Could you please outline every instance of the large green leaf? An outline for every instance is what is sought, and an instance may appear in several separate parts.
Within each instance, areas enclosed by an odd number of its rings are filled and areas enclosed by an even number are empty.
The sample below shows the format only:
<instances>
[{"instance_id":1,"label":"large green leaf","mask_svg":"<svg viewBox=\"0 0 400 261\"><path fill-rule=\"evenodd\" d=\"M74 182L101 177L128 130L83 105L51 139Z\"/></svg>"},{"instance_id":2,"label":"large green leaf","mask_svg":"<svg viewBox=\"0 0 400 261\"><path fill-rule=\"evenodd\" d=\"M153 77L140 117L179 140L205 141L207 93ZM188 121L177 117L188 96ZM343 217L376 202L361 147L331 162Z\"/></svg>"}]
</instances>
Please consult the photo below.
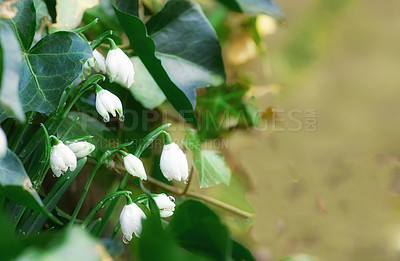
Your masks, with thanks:
<instances>
[{"instance_id":1,"label":"large green leaf","mask_svg":"<svg viewBox=\"0 0 400 261\"><path fill-rule=\"evenodd\" d=\"M59 178L48 194L44 199L43 202L45 206L51 213L54 209L65 192L70 186L86 163L87 157L77 160L77 168L73 171L68 170L66 173ZM29 217L23 225L22 227L22 231L27 233L31 233L38 232L41 230L47 219L48 218L44 215L35 212L31 213Z\"/></svg>"},{"instance_id":2,"label":"large green leaf","mask_svg":"<svg viewBox=\"0 0 400 261\"><path fill-rule=\"evenodd\" d=\"M222 224L218 216L204 204L196 200L188 200L179 205L174 214L167 229L182 247L192 252L201 254L214 260L231 260L232 252L232 241L230 237L228 229Z\"/></svg>"},{"instance_id":3,"label":"large green leaf","mask_svg":"<svg viewBox=\"0 0 400 261\"><path fill-rule=\"evenodd\" d=\"M224 158L222 154L216 151L208 150L202 150L199 156L194 159L194 164L196 169L199 173L200 185L201 188L207 187L219 184L221 182L226 183L224 184L229 185L231 176L231 172L226 163Z\"/></svg>"},{"instance_id":4,"label":"large green leaf","mask_svg":"<svg viewBox=\"0 0 400 261\"><path fill-rule=\"evenodd\" d=\"M36 27L36 13L34 4L33 0L21 0L12 5L18 10L16 16L9 20L12 24L17 35L18 40L20 41L21 47L23 51L27 51L31 46L34 38Z\"/></svg>"},{"instance_id":5,"label":"large green leaf","mask_svg":"<svg viewBox=\"0 0 400 261\"><path fill-rule=\"evenodd\" d=\"M44 17L48 17L48 18L51 22L51 17L50 17L46 3L45 4L44 0L33 0L35 6L36 12L36 28L37 30L40 26L41 21Z\"/></svg>"},{"instance_id":6,"label":"large green leaf","mask_svg":"<svg viewBox=\"0 0 400 261\"><path fill-rule=\"evenodd\" d=\"M20 261L24 260L28 261L35 260L47 261L60 260L88 261L111 260L111 257L106 252L105 248L85 231L78 227L74 227L69 231L63 231L57 234L52 233L48 233L43 236L36 239L35 242L35 247L26 248L16 260Z\"/></svg>"},{"instance_id":7,"label":"large green leaf","mask_svg":"<svg viewBox=\"0 0 400 261\"><path fill-rule=\"evenodd\" d=\"M33 189L31 181L28 176L21 161L19 159L12 151L8 149L6 156L0 159L0 193L1 193L8 198L17 203L42 213L54 220L54 218L50 212L45 208L37 192Z\"/></svg>"},{"instance_id":8,"label":"large green leaf","mask_svg":"<svg viewBox=\"0 0 400 261\"><path fill-rule=\"evenodd\" d=\"M255 15L263 13L276 18L284 18L284 16L281 10L277 4L272 0L217 0L236 12L243 12L251 15Z\"/></svg>"},{"instance_id":9,"label":"large green leaf","mask_svg":"<svg viewBox=\"0 0 400 261\"><path fill-rule=\"evenodd\" d=\"M72 83L82 73L82 66L84 61L92 56L92 52L89 44L78 35L72 32L59 32L48 35L42 39L26 53L24 53L24 58L21 65L19 87L21 99L24 111L36 111L44 113L54 111L58 106L61 95L66 87Z\"/></svg>"},{"instance_id":10,"label":"large green leaf","mask_svg":"<svg viewBox=\"0 0 400 261\"><path fill-rule=\"evenodd\" d=\"M0 101L1 105L0 112L4 116L0 118L6 118L5 110L8 114L13 115L20 121L24 121L25 117L19 97L18 83L21 59L21 50L18 41L14 32L7 23L1 22L0 26L0 64L1 72L0 79L1 77Z\"/></svg>"},{"instance_id":11,"label":"large green leaf","mask_svg":"<svg viewBox=\"0 0 400 261\"><path fill-rule=\"evenodd\" d=\"M140 239L132 244L135 248L135 252L139 260L146 261L151 261L155 260L162 261L167 261L171 260L178 261L184 261L188 260L195 261L205 261L210 260L203 257L199 256L189 252L179 246L177 242L175 242L171 234L164 230L160 221L160 217L158 213L154 213L154 209L151 204L150 206L152 213L147 219L143 221L143 227Z\"/></svg>"},{"instance_id":12,"label":"large green leaf","mask_svg":"<svg viewBox=\"0 0 400 261\"><path fill-rule=\"evenodd\" d=\"M133 64L134 68L136 72L140 72L135 75L135 83L129 89L130 91L137 101L141 103L144 108L150 109L154 109L165 101L166 97L152 77L144 65L138 57L132 57L131 60Z\"/></svg>"},{"instance_id":13,"label":"large green leaf","mask_svg":"<svg viewBox=\"0 0 400 261\"><path fill-rule=\"evenodd\" d=\"M200 5L192 1L178 0L169 0L165 5L161 11L151 18L146 25L148 33L155 43L156 55L162 62L162 64L173 82L184 92L195 108L196 96L196 88L219 85L225 82L225 75L224 68L221 56L221 50L216 33L202 11Z\"/></svg>"},{"instance_id":14,"label":"large green leaf","mask_svg":"<svg viewBox=\"0 0 400 261\"><path fill-rule=\"evenodd\" d=\"M162 11L153 17L148 24L149 34L154 38L154 42L147 34L146 28L140 19L115 7L115 12L129 39L131 45L157 84L174 107L188 122L198 125L194 114L195 102L195 89L213 84L223 82L225 78L217 37L198 5L192 2L183 0L179 1L172 0L167 2ZM177 47L167 49L165 45Z\"/></svg>"}]
</instances>

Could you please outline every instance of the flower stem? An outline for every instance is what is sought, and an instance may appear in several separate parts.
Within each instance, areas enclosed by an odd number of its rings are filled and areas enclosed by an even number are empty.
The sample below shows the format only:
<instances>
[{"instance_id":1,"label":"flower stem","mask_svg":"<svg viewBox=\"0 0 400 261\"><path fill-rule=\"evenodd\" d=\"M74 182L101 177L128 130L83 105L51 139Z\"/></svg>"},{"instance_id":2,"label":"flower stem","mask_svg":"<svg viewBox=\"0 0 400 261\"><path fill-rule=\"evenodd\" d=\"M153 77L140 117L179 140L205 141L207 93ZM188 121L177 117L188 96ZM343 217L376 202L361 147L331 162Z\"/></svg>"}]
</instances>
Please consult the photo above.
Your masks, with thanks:
<instances>
[{"instance_id":1,"label":"flower stem","mask_svg":"<svg viewBox=\"0 0 400 261\"><path fill-rule=\"evenodd\" d=\"M100 211L109 200L114 200L117 196L117 198L122 195L124 195L132 201L128 195L132 193L129 191L118 191L108 195L105 197L100 201L98 203L91 211L88 215L83 222L81 226L85 229L89 223L94 217L98 211Z\"/></svg>"},{"instance_id":2,"label":"flower stem","mask_svg":"<svg viewBox=\"0 0 400 261\"><path fill-rule=\"evenodd\" d=\"M103 162L103 160L99 160L96 165L91 174L85 186L81 196L76 206L72 215L69 223L67 227L67 230L70 230L72 227L74 223L81 208L87 194L90 186L98 169L99 169Z\"/></svg>"},{"instance_id":3,"label":"flower stem","mask_svg":"<svg viewBox=\"0 0 400 261\"><path fill-rule=\"evenodd\" d=\"M100 224L100 225L95 234L96 237L99 237L103 231L106 225L108 220L114 211L115 208L118 203L118 200L115 200L111 202L104 215ZM119 187L118 187L117 191L120 191L125 190L129 179L130 175L127 171L120 183Z\"/></svg>"}]
</instances>

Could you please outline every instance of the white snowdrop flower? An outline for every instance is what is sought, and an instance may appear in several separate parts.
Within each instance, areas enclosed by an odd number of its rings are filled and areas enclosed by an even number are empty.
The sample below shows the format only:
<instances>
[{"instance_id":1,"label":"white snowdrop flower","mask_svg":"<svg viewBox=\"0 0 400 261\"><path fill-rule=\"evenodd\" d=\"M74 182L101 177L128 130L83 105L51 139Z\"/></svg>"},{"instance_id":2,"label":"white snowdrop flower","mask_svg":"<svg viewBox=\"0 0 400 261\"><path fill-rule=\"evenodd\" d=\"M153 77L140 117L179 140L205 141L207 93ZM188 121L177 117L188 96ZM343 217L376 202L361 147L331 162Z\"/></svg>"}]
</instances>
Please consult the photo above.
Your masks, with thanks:
<instances>
[{"instance_id":1,"label":"white snowdrop flower","mask_svg":"<svg viewBox=\"0 0 400 261\"><path fill-rule=\"evenodd\" d=\"M0 129L0 158L2 158L6 155L7 151L8 144L7 141L7 137L5 133L1 127Z\"/></svg>"},{"instance_id":2,"label":"white snowdrop flower","mask_svg":"<svg viewBox=\"0 0 400 261\"><path fill-rule=\"evenodd\" d=\"M186 156L176 143L172 142L171 138L170 138L169 134L166 134L166 143L163 148L160 161L160 167L162 172L165 177L169 180L174 179L178 181L184 180L183 181L187 180L188 176L188 164Z\"/></svg>"},{"instance_id":3,"label":"white snowdrop flower","mask_svg":"<svg viewBox=\"0 0 400 261\"><path fill-rule=\"evenodd\" d=\"M158 207L160 211L160 216L164 218L166 218L172 216L175 209L175 201L174 197L170 196L167 196L167 195L163 193L153 197L154 200Z\"/></svg>"},{"instance_id":4,"label":"white snowdrop flower","mask_svg":"<svg viewBox=\"0 0 400 261\"><path fill-rule=\"evenodd\" d=\"M107 74L111 82L116 82L128 88L130 88L134 81L134 77L135 71L132 63L128 56L119 48L114 47L116 49L111 49L108 53L106 58L105 65Z\"/></svg>"},{"instance_id":5,"label":"white snowdrop flower","mask_svg":"<svg viewBox=\"0 0 400 261\"><path fill-rule=\"evenodd\" d=\"M96 109L98 113L102 116L105 122L108 122L110 119L109 113L111 113L113 117L116 117L116 113L118 113L121 121L123 118L123 113L122 104L120 100L117 96L110 92L99 87L95 89L97 93L96 96Z\"/></svg>"},{"instance_id":6,"label":"white snowdrop flower","mask_svg":"<svg viewBox=\"0 0 400 261\"><path fill-rule=\"evenodd\" d=\"M54 145L51 149L50 160L50 164L52 171L56 177L60 177L60 175L65 173L68 169L69 167L70 171L71 171L75 170L77 163L77 159L73 151L66 145L62 142L58 140L58 144Z\"/></svg>"},{"instance_id":7,"label":"white snowdrop flower","mask_svg":"<svg viewBox=\"0 0 400 261\"><path fill-rule=\"evenodd\" d=\"M130 203L132 204L125 205L121 213L120 218L121 229L123 234L123 242L127 245L132 238L132 234L134 233L137 237L140 237L141 232L142 228L142 220L146 218L145 214L144 213L135 203Z\"/></svg>"},{"instance_id":8,"label":"white snowdrop flower","mask_svg":"<svg viewBox=\"0 0 400 261\"><path fill-rule=\"evenodd\" d=\"M81 141L83 142L74 142L68 145L68 146L74 153L77 158L81 158L85 157L95 150L95 145L85 141Z\"/></svg>"},{"instance_id":9,"label":"white snowdrop flower","mask_svg":"<svg viewBox=\"0 0 400 261\"><path fill-rule=\"evenodd\" d=\"M106 73L105 59L103 55L99 52L96 50L94 50L93 53L93 57L88 59L87 62L90 67L97 73L102 72Z\"/></svg>"},{"instance_id":10,"label":"white snowdrop flower","mask_svg":"<svg viewBox=\"0 0 400 261\"><path fill-rule=\"evenodd\" d=\"M124 157L124 165L127 171L133 176L139 177L142 180L147 180L147 177L142 161L138 158L132 154L128 154L128 155Z\"/></svg>"},{"instance_id":11,"label":"white snowdrop flower","mask_svg":"<svg viewBox=\"0 0 400 261\"><path fill-rule=\"evenodd\" d=\"M92 74L93 70L94 71L97 73L101 72L106 73L105 59L103 55L99 52L96 50L95 50L91 53L93 53L93 57L89 58L83 66L82 77L82 79L85 79Z\"/></svg>"}]
</instances>

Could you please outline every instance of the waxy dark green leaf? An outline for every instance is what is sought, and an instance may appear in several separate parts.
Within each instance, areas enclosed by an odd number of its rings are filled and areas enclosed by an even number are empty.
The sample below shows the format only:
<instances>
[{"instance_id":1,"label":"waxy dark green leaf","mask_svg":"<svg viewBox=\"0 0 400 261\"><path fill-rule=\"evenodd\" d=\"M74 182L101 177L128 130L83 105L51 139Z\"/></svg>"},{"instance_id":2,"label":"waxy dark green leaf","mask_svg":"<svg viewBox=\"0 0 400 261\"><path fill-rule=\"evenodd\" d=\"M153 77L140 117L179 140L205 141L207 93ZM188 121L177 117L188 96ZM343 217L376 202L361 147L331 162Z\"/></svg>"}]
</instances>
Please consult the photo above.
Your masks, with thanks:
<instances>
[{"instance_id":1,"label":"waxy dark green leaf","mask_svg":"<svg viewBox=\"0 0 400 261\"><path fill-rule=\"evenodd\" d=\"M188 200L178 206L166 230L171 233L177 241L180 246L191 252L201 254L213 260L231 260L232 252L232 241L230 237L228 229L222 223L218 216L204 204L196 200Z\"/></svg>"},{"instance_id":2,"label":"waxy dark green leaf","mask_svg":"<svg viewBox=\"0 0 400 261\"><path fill-rule=\"evenodd\" d=\"M0 192L6 197L17 203L42 213L54 220L55 219L49 211L44 207L43 203L40 198L36 191L32 188L32 184L26 172L22 163L16 155L12 151L8 149L6 156L0 159Z\"/></svg>"},{"instance_id":3,"label":"waxy dark green leaf","mask_svg":"<svg viewBox=\"0 0 400 261\"><path fill-rule=\"evenodd\" d=\"M7 117L5 110L9 115L13 115L20 121L24 121L25 117L19 97L18 83L21 60L21 51L19 43L14 32L8 23L1 22L0 25L0 68L1 73L0 77L1 81L0 94L0 101L1 105L0 112L0 122Z\"/></svg>"},{"instance_id":4,"label":"waxy dark green leaf","mask_svg":"<svg viewBox=\"0 0 400 261\"><path fill-rule=\"evenodd\" d=\"M56 32L45 37L41 40L25 54L21 65L19 87L21 99L24 111L36 111L44 113L56 110L61 96L65 88L69 85L81 74L82 70L83 62L92 56L92 52L88 43L77 34L70 32Z\"/></svg>"},{"instance_id":5,"label":"waxy dark green leaf","mask_svg":"<svg viewBox=\"0 0 400 261\"><path fill-rule=\"evenodd\" d=\"M13 26L19 41L21 45L21 49L26 52L31 46L34 38L36 27L36 12L33 0L20 0L11 6L16 8L17 12L16 16L9 20Z\"/></svg>"},{"instance_id":6,"label":"waxy dark green leaf","mask_svg":"<svg viewBox=\"0 0 400 261\"><path fill-rule=\"evenodd\" d=\"M241 12L246 13L250 15L265 14L280 19L285 18L281 10L277 4L272 0L217 0L236 12Z\"/></svg>"},{"instance_id":7,"label":"waxy dark green leaf","mask_svg":"<svg viewBox=\"0 0 400 261\"><path fill-rule=\"evenodd\" d=\"M216 33L204 15L199 5L191 1L183 0L170 0L165 4L164 8L147 23L148 35L145 26L139 18L115 8L115 12L129 39L132 47L157 84L174 107L188 122L198 125L193 111L196 105L196 88L222 84L225 80L225 74L221 56L221 52Z\"/></svg>"},{"instance_id":8,"label":"waxy dark green leaf","mask_svg":"<svg viewBox=\"0 0 400 261\"><path fill-rule=\"evenodd\" d=\"M155 55L155 49L154 42L147 35L146 28L142 21L137 17L121 11L114 7L115 12L129 39L131 47L133 48L156 82L171 103L187 122L195 124L197 127L197 120L193 110L193 106L183 91L176 86L165 71L159 59Z\"/></svg>"},{"instance_id":9,"label":"waxy dark green leaf","mask_svg":"<svg viewBox=\"0 0 400 261\"><path fill-rule=\"evenodd\" d=\"M221 55L221 50L216 33L202 11L200 5L192 1L174 0L169 0L165 5L161 11L151 18L146 25L148 33L155 43L156 56L160 59L164 68L173 82L184 92L192 104L194 109L196 102L196 89L201 87L216 86L225 82L225 73Z\"/></svg>"}]
</instances>

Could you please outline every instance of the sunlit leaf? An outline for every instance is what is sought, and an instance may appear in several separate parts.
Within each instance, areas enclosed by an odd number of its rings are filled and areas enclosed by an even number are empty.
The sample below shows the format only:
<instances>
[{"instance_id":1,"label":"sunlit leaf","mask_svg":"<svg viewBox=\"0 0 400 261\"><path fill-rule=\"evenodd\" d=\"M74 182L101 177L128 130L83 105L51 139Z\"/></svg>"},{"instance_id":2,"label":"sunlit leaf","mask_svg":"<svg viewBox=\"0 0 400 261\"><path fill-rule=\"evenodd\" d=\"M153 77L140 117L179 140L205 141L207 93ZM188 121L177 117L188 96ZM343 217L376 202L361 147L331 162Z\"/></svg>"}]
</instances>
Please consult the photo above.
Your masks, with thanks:
<instances>
[{"instance_id":1,"label":"sunlit leaf","mask_svg":"<svg viewBox=\"0 0 400 261\"><path fill-rule=\"evenodd\" d=\"M19 96L18 84L21 59L21 49L15 34L13 30L11 29L9 24L2 22L0 25L0 41L1 45L0 52L1 73L0 102L1 103L0 114L4 113L4 119L6 116L4 111L8 112L9 115L13 115L20 121L25 121L25 115L23 112Z\"/></svg>"},{"instance_id":2,"label":"sunlit leaf","mask_svg":"<svg viewBox=\"0 0 400 261\"><path fill-rule=\"evenodd\" d=\"M179 205L174 214L167 229L177 241L180 246L191 252L200 254L213 260L231 260L232 252L232 241L230 237L228 229L222 224L218 216L204 204L195 200L188 200Z\"/></svg>"},{"instance_id":3,"label":"sunlit leaf","mask_svg":"<svg viewBox=\"0 0 400 261\"><path fill-rule=\"evenodd\" d=\"M54 218L44 206L42 201L37 193L33 188L32 183L27 174L22 163L16 155L12 151L8 149L6 156L0 159L0 192L5 196L15 202L22 205L35 210L44 214L52 218Z\"/></svg>"}]
</instances>

